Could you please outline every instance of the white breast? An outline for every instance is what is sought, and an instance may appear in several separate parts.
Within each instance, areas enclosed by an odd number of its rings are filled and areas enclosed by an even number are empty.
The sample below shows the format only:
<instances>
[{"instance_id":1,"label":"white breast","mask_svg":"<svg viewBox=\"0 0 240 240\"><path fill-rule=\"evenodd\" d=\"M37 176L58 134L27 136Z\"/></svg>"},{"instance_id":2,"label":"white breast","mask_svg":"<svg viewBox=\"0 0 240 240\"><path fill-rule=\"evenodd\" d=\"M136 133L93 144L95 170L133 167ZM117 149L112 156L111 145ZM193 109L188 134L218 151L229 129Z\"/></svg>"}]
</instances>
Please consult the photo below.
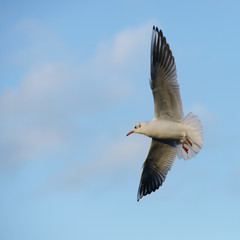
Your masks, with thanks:
<instances>
[{"instance_id":1,"label":"white breast","mask_svg":"<svg viewBox=\"0 0 240 240\"><path fill-rule=\"evenodd\" d=\"M183 139L186 135L186 131L185 127L182 123L172 122L174 121L160 120L155 120L147 122L145 129L146 130L142 133L152 138L165 139L170 139L179 140Z\"/></svg>"}]
</instances>

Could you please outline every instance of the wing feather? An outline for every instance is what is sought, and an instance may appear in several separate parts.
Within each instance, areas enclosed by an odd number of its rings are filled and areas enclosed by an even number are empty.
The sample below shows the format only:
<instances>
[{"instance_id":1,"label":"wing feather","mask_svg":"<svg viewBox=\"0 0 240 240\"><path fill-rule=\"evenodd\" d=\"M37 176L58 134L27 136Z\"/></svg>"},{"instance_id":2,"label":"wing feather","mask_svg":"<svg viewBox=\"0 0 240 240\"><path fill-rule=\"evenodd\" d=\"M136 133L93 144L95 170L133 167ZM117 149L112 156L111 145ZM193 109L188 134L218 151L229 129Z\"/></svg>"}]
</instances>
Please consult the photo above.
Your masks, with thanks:
<instances>
[{"instance_id":1,"label":"wing feather","mask_svg":"<svg viewBox=\"0 0 240 240\"><path fill-rule=\"evenodd\" d=\"M144 196L156 190L161 186L165 179L169 170L170 170L174 160L176 156L176 141L170 140L166 140L152 139L152 140L148 155L143 165L143 169L139 186L137 199L138 201Z\"/></svg>"},{"instance_id":2,"label":"wing feather","mask_svg":"<svg viewBox=\"0 0 240 240\"><path fill-rule=\"evenodd\" d=\"M176 69L175 60L170 49L169 45L166 41L166 39L163 35L162 31L157 28L153 27L152 35L151 48L151 74L150 85L153 93L155 113L155 118L163 118L170 119L176 121L180 121L183 117L183 112L181 99L180 94L179 85L177 81L177 76Z\"/></svg>"}]
</instances>

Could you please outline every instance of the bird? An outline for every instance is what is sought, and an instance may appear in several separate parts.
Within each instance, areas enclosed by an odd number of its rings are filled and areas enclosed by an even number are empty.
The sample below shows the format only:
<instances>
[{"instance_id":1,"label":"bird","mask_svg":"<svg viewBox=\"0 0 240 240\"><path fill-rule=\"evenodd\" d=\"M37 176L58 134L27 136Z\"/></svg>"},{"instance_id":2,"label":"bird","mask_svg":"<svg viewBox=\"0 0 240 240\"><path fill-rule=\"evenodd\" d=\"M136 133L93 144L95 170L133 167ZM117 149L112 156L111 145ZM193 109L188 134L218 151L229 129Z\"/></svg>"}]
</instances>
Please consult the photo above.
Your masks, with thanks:
<instances>
[{"instance_id":1,"label":"bird","mask_svg":"<svg viewBox=\"0 0 240 240\"><path fill-rule=\"evenodd\" d=\"M191 112L184 117L182 104L177 76L175 60L169 46L163 33L158 27L153 26L152 33L150 56L150 87L152 91L154 103L154 118L150 121L142 121L136 124L131 131L127 133L127 136L134 133L142 134L148 137L152 138L150 148L142 167L142 172L137 195L137 202L144 196L156 191L164 182L168 172L171 168L177 155L179 159L183 158L184 160L192 158L199 152L202 147L203 141L203 130L201 122L198 117Z\"/></svg>"}]
</instances>

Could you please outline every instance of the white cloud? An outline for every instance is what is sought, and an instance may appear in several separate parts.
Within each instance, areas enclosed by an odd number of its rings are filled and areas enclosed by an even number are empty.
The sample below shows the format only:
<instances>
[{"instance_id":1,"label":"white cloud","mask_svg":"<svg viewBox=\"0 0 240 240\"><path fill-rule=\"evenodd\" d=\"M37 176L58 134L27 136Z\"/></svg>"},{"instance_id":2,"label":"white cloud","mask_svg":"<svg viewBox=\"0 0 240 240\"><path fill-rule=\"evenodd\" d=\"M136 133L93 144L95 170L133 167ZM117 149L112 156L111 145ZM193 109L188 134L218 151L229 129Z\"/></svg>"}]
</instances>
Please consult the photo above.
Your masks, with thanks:
<instances>
[{"instance_id":1,"label":"white cloud","mask_svg":"<svg viewBox=\"0 0 240 240\"><path fill-rule=\"evenodd\" d=\"M44 55L43 59L40 52L34 52L31 57L31 64L26 61L27 56L16 54L23 58L28 69L18 88L10 88L3 91L0 97L0 112L1 116L0 129L1 133L0 140L2 151L1 163L10 163L20 162L56 148L59 149L66 144L70 144L75 140L75 136L79 131L79 127L75 121L76 117L90 113L100 109L105 109L125 99L129 96L131 87L134 83L132 77L141 64L138 56L145 54L145 49L149 45L147 37L149 31L148 24L135 28L129 28L120 32L107 43L101 43L94 56L79 66L73 65L61 57L59 61L54 61L55 53L61 49L62 43L49 29L28 21L20 23L18 27L19 31L33 31L32 37L28 39L29 43L29 49L23 49L29 52L41 45L43 49ZM65 47L63 47L65 53L56 55L62 57L66 56ZM39 30L41 36L36 34ZM49 36L51 40L47 41Z\"/></svg>"},{"instance_id":2,"label":"white cloud","mask_svg":"<svg viewBox=\"0 0 240 240\"><path fill-rule=\"evenodd\" d=\"M106 174L125 165L131 165L136 163L136 161L143 163L147 155L148 149L150 145L150 139L143 137L142 138L138 136L137 141L133 138L127 138L125 137L105 147L105 149L101 155L94 161L88 164L80 165L69 166L61 172L51 176L43 187L39 192L43 194L56 191L69 191L79 189L79 185L88 183L91 179L99 175Z\"/></svg>"},{"instance_id":3,"label":"white cloud","mask_svg":"<svg viewBox=\"0 0 240 240\"><path fill-rule=\"evenodd\" d=\"M194 104L191 108L191 110L194 114L198 115L198 116L202 122L206 125L211 125L215 123L216 122L216 118L215 113L207 108L207 107L200 103L198 103Z\"/></svg>"},{"instance_id":4,"label":"white cloud","mask_svg":"<svg viewBox=\"0 0 240 240\"><path fill-rule=\"evenodd\" d=\"M135 66L134 62L138 61L140 56L145 55L143 49L149 48L149 43L150 35L151 29L151 25L152 24L148 23L135 28L128 28L122 31L116 35L111 43L102 43L99 48L98 53L95 59L97 63L100 59L104 59L106 63L113 67L118 68L122 66L126 67L131 62L131 66ZM149 51L146 52L149 53Z\"/></svg>"}]
</instances>

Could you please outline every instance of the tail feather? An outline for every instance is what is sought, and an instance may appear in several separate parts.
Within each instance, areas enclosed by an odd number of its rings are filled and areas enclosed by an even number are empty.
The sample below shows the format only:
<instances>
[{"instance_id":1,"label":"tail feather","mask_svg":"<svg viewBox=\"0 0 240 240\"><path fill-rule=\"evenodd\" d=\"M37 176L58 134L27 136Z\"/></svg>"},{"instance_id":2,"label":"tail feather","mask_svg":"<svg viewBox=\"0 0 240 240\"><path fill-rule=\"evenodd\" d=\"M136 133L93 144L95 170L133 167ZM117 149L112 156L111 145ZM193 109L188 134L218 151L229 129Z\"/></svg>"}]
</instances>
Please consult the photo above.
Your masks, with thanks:
<instances>
[{"instance_id":1,"label":"tail feather","mask_svg":"<svg viewBox=\"0 0 240 240\"><path fill-rule=\"evenodd\" d=\"M188 159L189 159L195 156L199 152L202 147L203 141L203 131L201 123L198 117L191 112L184 118L183 123L187 128L187 137L190 141L192 144L192 146L190 146L190 144L186 142L184 142L184 146L188 149L188 152L184 151L181 144L178 144L177 147L177 154L179 158Z\"/></svg>"}]
</instances>

